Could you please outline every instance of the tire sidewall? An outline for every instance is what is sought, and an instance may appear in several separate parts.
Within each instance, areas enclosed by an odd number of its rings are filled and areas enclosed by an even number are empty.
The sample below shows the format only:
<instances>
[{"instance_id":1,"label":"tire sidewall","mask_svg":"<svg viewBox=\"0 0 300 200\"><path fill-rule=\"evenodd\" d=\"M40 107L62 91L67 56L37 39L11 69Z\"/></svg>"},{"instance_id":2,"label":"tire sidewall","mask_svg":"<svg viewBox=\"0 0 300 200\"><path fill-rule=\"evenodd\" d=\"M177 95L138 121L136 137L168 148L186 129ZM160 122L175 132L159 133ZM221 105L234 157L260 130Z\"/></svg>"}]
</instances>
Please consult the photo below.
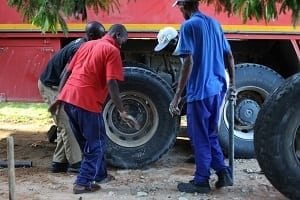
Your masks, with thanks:
<instances>
[{"instance_id":1,"label":"tire sidewall","mask_svg":"<svg viewBox=\"0 0 300 200\"><path fill-rule=\"evenodd\" d=\"M133 91L141 93L151 99L157 110L159 119L157 130L151 139L144 144L133 148L124 147L114 143L114 142L107 137L107 144L106 153L108 162L115 166L123 168L139 168L149 164L157 160L173 146L175 142L177 133L179 129L179 118L172 118L168 111L169 103L171 100L173 95L172 90L166 82L152 72L144 69L132 68L127 68L125 76L125 81L119 85L120 89L120 93L128 91Z\"/></svg>"}]
</instances>

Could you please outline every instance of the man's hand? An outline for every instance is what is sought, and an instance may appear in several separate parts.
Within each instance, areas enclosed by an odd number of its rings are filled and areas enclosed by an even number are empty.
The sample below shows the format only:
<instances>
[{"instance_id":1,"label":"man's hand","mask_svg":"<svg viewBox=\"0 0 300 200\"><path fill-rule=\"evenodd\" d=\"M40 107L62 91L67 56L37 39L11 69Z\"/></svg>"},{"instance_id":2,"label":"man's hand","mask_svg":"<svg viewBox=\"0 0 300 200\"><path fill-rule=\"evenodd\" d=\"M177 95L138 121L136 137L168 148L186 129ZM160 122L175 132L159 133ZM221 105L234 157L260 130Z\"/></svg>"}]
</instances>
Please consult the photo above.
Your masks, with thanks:
<instances>
[{"instance_id":1,"label":"man's hand","mask_svg":"<svg viewBox=\"0 0 300 200\"><path fill-rule=\"evenodd\" d=\"M179 108L180 99L182 99L177 95L175 95L169 106L169 111L172 117L175 115L180 115L181 111Z\"/></svg>"},{"instance_id":2,"label":"man's hand","mask_svg":"<svg viewBox=\"0 0 300 200\"><path fill-rule=\"evenodd\" d=\"M119 112L120 114L121 119L125 122L126 122L128 126L137 130L139 130L141 128L140 125L136 119L132 116L126 113L128 112L124 111L123 112Z\"/></svg>"},{"instance_id":3,"label":"man's hand","mask_svg":"<svg viewBox=\"0 0 300 200\"><path fill-rule=\"evenodd\" d=\"M59 112L61 106L61 102L57 100L56 100L49 106L48 111L53 115L57 115Z\"/></svg>"},{"instance_id":4,"label":"man's hand","mask_svg":"<svg viewBox=\"0 0 300 200\"><path fill-rule=\"evenodd\" d=\"M229 93L228 97L229 101L233 101L235 106L236 103L237 95L235 86L234 85L230 85L229 89L228 90Z\"/></svg>"}]
</instances>

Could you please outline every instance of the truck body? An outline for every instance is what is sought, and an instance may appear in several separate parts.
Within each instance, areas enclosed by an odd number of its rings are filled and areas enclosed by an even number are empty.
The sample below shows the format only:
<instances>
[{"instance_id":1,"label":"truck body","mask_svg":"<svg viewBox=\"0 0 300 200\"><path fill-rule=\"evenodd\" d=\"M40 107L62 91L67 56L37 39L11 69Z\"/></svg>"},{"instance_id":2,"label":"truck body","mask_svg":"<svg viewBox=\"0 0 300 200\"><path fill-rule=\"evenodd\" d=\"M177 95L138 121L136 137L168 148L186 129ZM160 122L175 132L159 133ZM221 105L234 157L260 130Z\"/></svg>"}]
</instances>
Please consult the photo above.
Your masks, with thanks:
<instances>
[{"instance_id":1,"label":"truck body","mask_svg":"<svg viewBox=\"0 0 300 200\"><path fill-rule=\"evenodd\" d=\"M168 107L174 93L174 88L180 72L180 60L164 51L158 53L153 50L157 43L156 38L158 32L162 27L171 26L179 30L181 24L184 20L179 10L171 6L172 2L168 0L134 1L120 0L120 9L113 12L96 14L89 10L88 15L88 21L96 20L101 22L108 29L111 24L118 23L124 24L128 30L130 40L121 48L125 67L125 82L120 84L120 88L122 99L129 112L137 118L141 124L141 130L134 130L119 120L116 109L109 99L103 113L105 119L108 138L107 159L113 165L125 168L138 168L153 162L158 159L171 148L174 143L180 127L180 117L172 118L168 112ZM249 158L254 156L253 131L257 115L267 96L271 93L288 77L300 71L300 27L292 26L289 14L280 15L278 19L268 23L251 20L244 24L239 16L229 16L225 13L216 14L213 6L200 5L200 10L204 13L215 18L220 22L229 41L235 58L236 68L237 101L235 112L235 156ZM84 35L85 22L68 19L69 32L66 36L61 32L54 34L50 33L42 34L38 28L23 22L20 14L14 8L8 8L6 0L0 0L0 101L16 101L37 102L42 101L37 86L37 81L42 71L53 54L69 42ZM221 118L219 136L222 147L226 155L228 147L228 104L226 101Z\"/></svg>"}]
</instances>

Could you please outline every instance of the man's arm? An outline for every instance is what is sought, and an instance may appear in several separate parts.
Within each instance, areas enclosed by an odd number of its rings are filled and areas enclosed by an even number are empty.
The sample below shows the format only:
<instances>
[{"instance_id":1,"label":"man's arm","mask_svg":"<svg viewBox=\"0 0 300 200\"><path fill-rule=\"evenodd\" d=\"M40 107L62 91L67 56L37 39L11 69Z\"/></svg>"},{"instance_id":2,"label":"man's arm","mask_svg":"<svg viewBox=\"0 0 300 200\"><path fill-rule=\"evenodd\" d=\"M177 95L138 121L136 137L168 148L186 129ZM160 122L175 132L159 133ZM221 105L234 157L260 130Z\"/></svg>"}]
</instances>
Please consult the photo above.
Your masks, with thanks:
<instances>
[{"instance_id":1,"label":"man's arm","mask_svg":"<svg viewBox=\"0 0 300 200\"><path fill-rule=\"evenodd\" d=\"M60 76L60 80L61 78L60 83L58 89L58 93L61 91L65 84L71 74L71 71L69 70L68 69L69 64L67 64L64 69L61 75Z\"/></svg>"},{"instance_id":2,"label":"man's arm","mask_svg":"<svg viewBox=\"0 0 300 200\"><path fill-rule=\"evenodd\" d=\"M57 96L60 93L65 84L69 77L71 73L72 72L68 70L68 64L67 64L64 69L61 75L60 76L60 80L61 78L58 88ZM53 103L49 106L48 110L51 114L56 115L57 115L60 109L60 101L57 100L55 96L55 99Z\"/></svg>"},{"instance_id":3,"label":"man's arm","mask_svg":"<svg viewBox=\"0 0 300 200\"><path fill-rule=\"evenodd\" d=\"M228 69L230 81L230 87L231 85L234 89L235 87L235 73L234 60L231 50L230 53L229 51L225 57L226 60L225 61L226 64Z\"/></svg>"},{"instance_id":4,"label":"man's arm","mask_svg":"<svg viewBox=\"0 0 300 200\"><path fill-rule=\"evenodd\" d=\"M116 80L109 80L107 84L108 84L108 90L111 98L113 102L117 108L120 113L124 112L125 111L120 97L119 94L119 89L118 84Z\"/></svg>"},{"instance_id":5,"label":"man's arm","mask_svg":"<svg viewBox=\"0 0 300 200\"><path fill-rule=\"evenodd\" d=\"M180 76L178 81L178 85L174 96L172 101L171 102L169 107L169 111L172 116L174 115L178 115L180 114L180 110L178 107L182 93L185 87L187 81L189 77L192 70L193 64L193 60L192 55L188 55L183 58L182 68L181 69Z\"/></svg>"},{"instance_id":6,"label":"man's arm","mask_svg":"<svg viewBox=\"0 0 300 200\"><path fill-rule=\"evenodd\" d=\"M184 56L183 61L180 76L178 81L178 85L176 90L176 94L180 97L185 87L187 81L189 77L192 70L193 62L193 60L192 55L189 55L185 57Z\"/></svg>"},{"instance_id":7,"label":"man's arm","mask_svg":"<svg viewBox=\"0 0 300 200\"><path fill-rule=\"evenodd\" d=\"M140 126L137 120L126 112L123 106L122 101L119 95L120 95L117 80L109 80L107 83L110 96L114 104L119 112L120 116L124 122L125 121L128 125L129 127L133 127L138 130L140 129Z\"/></svg>"}]
</instances>

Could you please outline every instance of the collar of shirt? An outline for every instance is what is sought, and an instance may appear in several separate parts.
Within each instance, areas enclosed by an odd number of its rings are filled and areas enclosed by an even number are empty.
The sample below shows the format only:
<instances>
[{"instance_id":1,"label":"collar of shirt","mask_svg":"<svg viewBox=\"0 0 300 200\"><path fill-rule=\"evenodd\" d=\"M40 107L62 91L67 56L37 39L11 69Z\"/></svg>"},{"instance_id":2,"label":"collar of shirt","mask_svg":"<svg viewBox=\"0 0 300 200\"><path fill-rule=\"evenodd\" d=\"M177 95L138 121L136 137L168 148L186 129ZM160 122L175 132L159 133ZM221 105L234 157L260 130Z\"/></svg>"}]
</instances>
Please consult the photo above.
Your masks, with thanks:
<instances>
[{"instance_id":1,"label":"collar of shirt","mask_svg":"<svg viewBox=\"0 0 300 200\"><path fill-rule=\"evenodd\" d=\"M200 11L197 11L193 13L192 12L191 17L199 16L197 17L199 17L203 15Z\"/></svg>"},{"instance_id":2,"label":"collar of shirt","mask_svg":"<svg viewBox=\"0 0 300 200\"><path fill-rule=\"evenodd\" d=\"M117 43L113 37L107 34L102 38L102 39L107 41L119 49L120 49L120 45Z\"/></svg>"}]
</instances>

